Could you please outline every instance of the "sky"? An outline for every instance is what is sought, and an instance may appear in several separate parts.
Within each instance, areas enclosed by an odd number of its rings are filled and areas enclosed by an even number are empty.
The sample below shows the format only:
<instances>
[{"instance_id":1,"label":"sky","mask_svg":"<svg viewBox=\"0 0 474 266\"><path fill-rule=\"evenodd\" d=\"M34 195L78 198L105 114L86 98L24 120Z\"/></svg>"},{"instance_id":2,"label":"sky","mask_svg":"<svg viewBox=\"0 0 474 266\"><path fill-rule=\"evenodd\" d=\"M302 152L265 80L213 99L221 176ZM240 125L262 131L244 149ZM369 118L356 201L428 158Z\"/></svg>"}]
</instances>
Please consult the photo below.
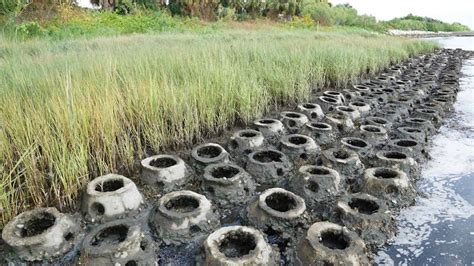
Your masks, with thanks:
<instances>
[{"instance_id":1,"label":"sky","mask_svg":"<svg viewBox=\"0 0 474 266\"><path fill-rule=\"evenodd\" d=\"M459 22L468 26L474 30L474 0L399 0L329 0L333 5L347 3L357 9L360 14L372 15L381 20L389 20L396 17L401 17L411 13L415 15L426 16L441 20L450 23L455 22Z\"/></svg>"}]
</instances>

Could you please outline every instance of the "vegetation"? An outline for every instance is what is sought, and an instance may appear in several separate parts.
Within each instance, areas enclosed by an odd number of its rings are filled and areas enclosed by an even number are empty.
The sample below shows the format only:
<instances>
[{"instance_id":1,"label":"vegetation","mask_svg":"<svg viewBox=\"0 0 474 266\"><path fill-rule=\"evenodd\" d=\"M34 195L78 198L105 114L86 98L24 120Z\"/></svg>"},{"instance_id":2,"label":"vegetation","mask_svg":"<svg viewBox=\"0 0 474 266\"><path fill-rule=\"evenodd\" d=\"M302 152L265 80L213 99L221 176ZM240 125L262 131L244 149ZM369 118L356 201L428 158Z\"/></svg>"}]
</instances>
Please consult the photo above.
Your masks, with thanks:
<instances>
[{"instance_id":1,"label":"vegetation","mask_svg":"<svg viewBox=\"0 0 474 266\"><path fill-rule=\"evenodd\" d=\"M438 20L410 15L385 22L379 22L372 16L358 14L357 10L347 4L333 6L325 0L270 0L264 1L250 0L246 1L236 0L168 0L170 5L163 5L167 1L145 0L120 0L103 2L113 2L112 11L87 10L76 8L65 0L51 4L37 4L43 2L20 0L0 0L0 23L5 25L4 32L7 36L20 39L36 38L65 39L83 36L91 37L98 36L113 36L134 33L181 32L212 32L219 28L227 28L235 21L249 20L270 21L274 24L279 20L281 26L288 27L319 29L326 26L359 28L372 31L385 32L390 29L438 31L470 31L468 27L458 23L448 24Z\"/></svg>"},{"instance_id":2,"label":"vegetation","mask_svg":"<svg viewBox=\"0 0 474 266\"><path fill-rule=\"evenodd\" d=\"M44 38L56 40L61 39L69 39L84 36L90 37L107 36L115 36L124 34L139 33L156 33L168 31L180 32L185 31L209 31L216 27L217 25L207 27L196 18L175 18L162 11L150 11L144 10L128 15L122 15L112 12L101 12L76 9L70 6L66 6L57 9L57 15L53 18L41 24L35 21L29 21L21 23L14 23L12 27L6 28L7 35L22 40L32 38Z\"/></svg>"},{"instance_id":3,"label":"vegetation","mask_svg":"<svg viewBox=\"0 0 474 266\"><path fill-rule=\"evenodd\" d=\"M324 2L307 1L303 7L302 15L307 15L311 17L318 25L329 26L344 26L355 27L369 30L378 31L384 31L385 29L382 24L378 23L375 17L366 15L359 15L356 9L355 9L348 4L341 5L337 5L333 7L329 4Z\"/></svg>"},{"instance_id":4,"label":"vegetation","mask_svg":"<svg viewBox=\"0 0 474 266\"><path fill-rule=\"evenodd\" d=\"M383 21L379 22L373 16L363 15L359 15L356 10L348 4L338 5L332 7L329 3L314 1L307 1L302 8L302 15L309 15L317 24L327 26L347 26L382 32L392 29L409 30L418 30L438 32L438 31L455 32L470 31L469 27L458 23L449 24L432 18L415 16L411 14L405 17L393 19L385 22Z\"/></svg>"},{"instance_id":5,"label":"vegetation","mask_svg":"<svg viewBox=\"0 0 474 266\"><path fill-rule=\"evenodd\" d=\"M79 190L90 179L107 172L117 172L132 176L136 160L142 158L146 152L157 153L168 148L178 148L194 144L204 137L217 134L237 121L248 121L260 116L272 107L282 103L289 104L307 99L312 86L343 86L361 74L372 73L413 54L431 51L436 45L426 42L402 39L363 32L345 32L319 33L309 30L284 30L275 28L271 30L249 31L235 30L210 33L152 34L117 37L55 41L47 40L33 40L21 43L5 40L0 43L0 163L2 167L0 183L0 207L4 208L0 220L5 222L13 215L32 206L54 205L64 209L74 206Z\"/></svg>"},{"instance_id":6,"label":"vegetation","mask_svg":"<svg viewBox=\"0 0 474 266\"><path fill-rule=\"evenodd\" d=\"M438 32L442 31L445 32L457 32L470 31L469 27L466 26L459 23L451 23L451 24L443 22L442 21L426 17L415 16L410 13L408 16L400 18L393 19L384 23L386 27L391 29L410 30L416 30Z\"/></svg>"}]
</instances>

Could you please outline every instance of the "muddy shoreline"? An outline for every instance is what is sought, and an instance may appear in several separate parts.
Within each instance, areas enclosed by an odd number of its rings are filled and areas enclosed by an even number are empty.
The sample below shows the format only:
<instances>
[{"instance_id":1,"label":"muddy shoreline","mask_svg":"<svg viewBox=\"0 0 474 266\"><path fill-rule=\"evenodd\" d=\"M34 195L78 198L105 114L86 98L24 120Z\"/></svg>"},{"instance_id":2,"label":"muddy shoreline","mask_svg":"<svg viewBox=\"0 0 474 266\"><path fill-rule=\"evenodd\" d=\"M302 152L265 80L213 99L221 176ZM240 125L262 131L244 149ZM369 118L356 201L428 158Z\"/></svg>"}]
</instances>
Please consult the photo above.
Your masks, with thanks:
<instances>
[{"instance_id":1,"label":"muddy shoreline","mask_svg":"<svg viewBox=\"0 0 474 266\"><path fill-rule=\"evenodd\" d=\"M242 125L193 149L142 161L142 172L134 181L119 175L110 175L97 178L89 184L82 198L81 215L68 216L51 209L40 209L17 216L4 230L3 237L12 247L5 256L6 261L16 263L26 262L59 264L64 263L138 265L191 265L195 264L224 265L233 262L267 265L283 264L292 265L349 263L369 264L377 250L395 233L394 217L398 210L413 203L416 195L415 185L421 168L429 158L430 139L450 112L458 91L462 60L473 54L465 51L443 49L432 54L415 57L385 70L376 77L345 89L314 92L310 100L292 108L283 108L249 125Z\"/></svg>"}]
</instances>

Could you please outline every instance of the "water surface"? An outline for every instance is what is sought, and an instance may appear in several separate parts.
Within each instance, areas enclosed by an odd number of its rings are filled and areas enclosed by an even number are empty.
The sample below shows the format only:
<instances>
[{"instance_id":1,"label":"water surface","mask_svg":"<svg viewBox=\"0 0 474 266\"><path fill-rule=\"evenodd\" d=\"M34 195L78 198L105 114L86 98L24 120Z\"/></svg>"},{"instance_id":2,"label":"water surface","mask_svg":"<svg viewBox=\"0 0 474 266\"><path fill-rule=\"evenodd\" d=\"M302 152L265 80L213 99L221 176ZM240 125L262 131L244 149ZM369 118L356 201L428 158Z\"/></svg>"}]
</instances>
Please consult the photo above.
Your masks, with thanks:
<instances>
[{"instance_id":1,"label":"water surface","mask_svg":"<svg viewBox=\"0 0 474 266\"><path fill-rule=\"evenodd\" d=\"M461 80L461 87L454 108L454 113L447 117L445 123L440 129L437 135L433 136L433 145L430 151L432 158L427 164L423 166L422 177L418 184L418 190L423 193L423 197L418 197L415 206L402 210L397 219L397 236L392 239L390 245L378 253L375 260L377 264L390 265L474 265L474 58L464 62L462 70L464 75ZM468 50L474 50L474 38L470 37L432 38L446 48L460 48Z\"/></svg>"}]
</instances>

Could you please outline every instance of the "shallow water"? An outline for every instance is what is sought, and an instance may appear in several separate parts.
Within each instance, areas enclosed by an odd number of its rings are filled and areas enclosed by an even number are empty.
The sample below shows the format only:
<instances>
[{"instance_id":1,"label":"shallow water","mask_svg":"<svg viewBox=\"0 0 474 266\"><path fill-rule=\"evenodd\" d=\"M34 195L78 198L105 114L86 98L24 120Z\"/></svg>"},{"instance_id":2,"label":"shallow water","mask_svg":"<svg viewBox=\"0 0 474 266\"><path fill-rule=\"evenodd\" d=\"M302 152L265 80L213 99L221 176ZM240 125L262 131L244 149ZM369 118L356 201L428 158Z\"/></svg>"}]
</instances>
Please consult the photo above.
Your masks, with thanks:
<instances>
[{"instance_id":1,"label":"shallow water","mask_svg":"<svg viewBox=\"0 0 474 266\"><path fill-rule=\"evenodd\" d=\"M464 75L461 80L461 88L454 106L454 112L433 138L433 145L430 151L432 158L427 164L423 166L422 177L418 184L418 190L423 193L423 197L418 197L415 206L402 210L397 219L397 236L392 239L390 245L378 253L375 260L377 264L390 265L474 265L474 58L464 62L462 71ZM432 38L447 48L462 48L466 50L474 50L474 38L470 37Z\"/></svg>"}]
</instances>

